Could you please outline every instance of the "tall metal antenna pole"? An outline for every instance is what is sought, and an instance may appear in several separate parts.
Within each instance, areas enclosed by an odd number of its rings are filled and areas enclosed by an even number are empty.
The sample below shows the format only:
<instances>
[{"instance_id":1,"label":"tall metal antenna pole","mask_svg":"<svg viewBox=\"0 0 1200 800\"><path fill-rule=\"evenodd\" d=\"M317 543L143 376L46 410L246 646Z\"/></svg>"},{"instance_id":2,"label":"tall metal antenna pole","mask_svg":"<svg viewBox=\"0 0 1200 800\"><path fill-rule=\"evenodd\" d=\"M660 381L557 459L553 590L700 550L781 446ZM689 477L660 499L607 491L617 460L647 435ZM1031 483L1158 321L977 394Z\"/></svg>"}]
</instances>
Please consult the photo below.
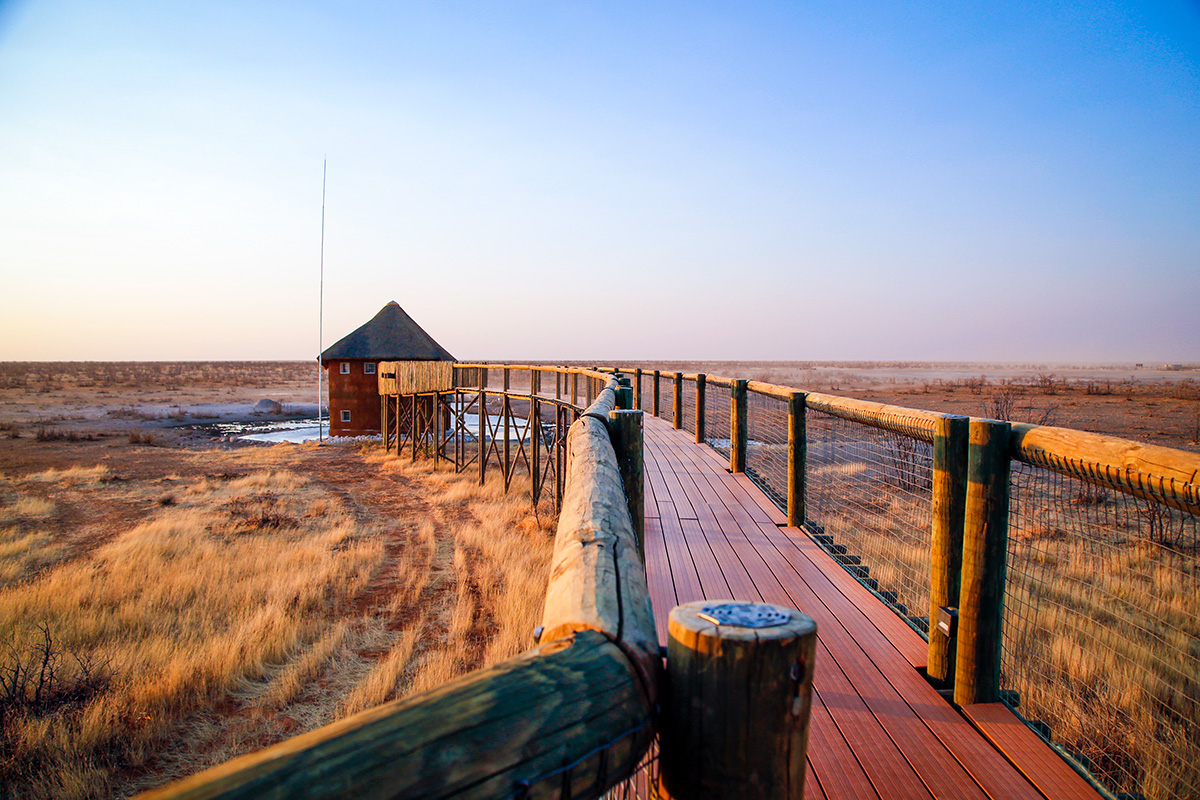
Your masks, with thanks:
<instances>
[{"instance_id":1,"label":"tall metal antenna pole","mask_svg":"<svg viewBox=\"0 0 1200 800\"><path fill-rule=\"evenodd\" d=\"M323 443L322 415L321 411L323 366L321 354L323 350L323 268L325 209L327 165L327 159L323 159L322 199L321 214L320 272L319 285L319 336L318 359L318 392L317 396L318 428L319 443Z\"/></svg>"}]
</instances>

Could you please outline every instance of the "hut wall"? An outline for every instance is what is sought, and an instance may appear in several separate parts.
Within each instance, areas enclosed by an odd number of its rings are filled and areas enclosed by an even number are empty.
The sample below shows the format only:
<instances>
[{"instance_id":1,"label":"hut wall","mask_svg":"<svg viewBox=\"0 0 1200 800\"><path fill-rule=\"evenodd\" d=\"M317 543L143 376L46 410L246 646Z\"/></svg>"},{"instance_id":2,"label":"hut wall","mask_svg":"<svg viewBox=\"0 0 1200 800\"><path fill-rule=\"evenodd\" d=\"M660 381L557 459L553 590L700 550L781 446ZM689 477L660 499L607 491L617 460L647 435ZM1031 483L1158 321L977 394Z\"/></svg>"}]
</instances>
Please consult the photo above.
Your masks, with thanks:
<instances>
[{"instance_id":1,"label":"hut wall","mask_svg":"<svg viewBox=\"0 0 1200 800\"><path fill-rule=\"evenodd\" d=\"M377 362L358 359L329 359L326 363L329 373L329 411L331 436L351 436L380 434L381 400L378 389L378 375L374 373L368 374L364 372L364 365ZM342 422L342 411L350 411L350 422ZM343 374L341 370L341 363L349 363L349 373Z\"/></svg>"}]
</instances>

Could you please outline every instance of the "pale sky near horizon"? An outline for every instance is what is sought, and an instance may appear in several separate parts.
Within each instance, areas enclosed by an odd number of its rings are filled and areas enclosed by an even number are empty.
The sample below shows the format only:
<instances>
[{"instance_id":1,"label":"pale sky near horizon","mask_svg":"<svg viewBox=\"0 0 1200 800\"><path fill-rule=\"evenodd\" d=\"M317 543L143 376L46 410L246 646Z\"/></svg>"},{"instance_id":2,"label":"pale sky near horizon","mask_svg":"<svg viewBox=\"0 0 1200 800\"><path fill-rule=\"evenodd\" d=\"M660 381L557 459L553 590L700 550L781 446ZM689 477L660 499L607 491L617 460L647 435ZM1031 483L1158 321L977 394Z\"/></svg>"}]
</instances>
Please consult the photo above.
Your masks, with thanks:
<instances>
[{"instance_id":1,"label":"pale sky near horizon","mask_svg":"<svg viewBox=\"0 0 1200 800\"><path fill-rule=\"evenodd\" d=\"M327 157L324 344L328 346L394 299L457 357L496 359L775 359L1119 361L1200 361L1200 3L598 3L166 3L0 0L0 360L253 359L311 358L316 355L322 159Z\"/></svg>"}]
</instances>

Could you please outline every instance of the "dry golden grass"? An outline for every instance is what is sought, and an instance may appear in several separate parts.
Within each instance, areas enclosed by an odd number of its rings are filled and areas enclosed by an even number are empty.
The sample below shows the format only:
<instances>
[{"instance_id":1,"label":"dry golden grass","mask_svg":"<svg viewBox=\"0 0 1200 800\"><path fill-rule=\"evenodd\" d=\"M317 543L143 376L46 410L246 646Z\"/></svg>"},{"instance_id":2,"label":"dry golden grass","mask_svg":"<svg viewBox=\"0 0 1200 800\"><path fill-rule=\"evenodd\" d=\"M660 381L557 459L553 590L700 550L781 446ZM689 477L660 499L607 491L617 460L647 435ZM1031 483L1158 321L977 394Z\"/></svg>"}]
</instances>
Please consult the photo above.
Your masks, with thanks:
<instances>
[{"instance_id":1,"label":"dry golden grass","mask_svg":"<svg viewBox=\"0 0 1200 800\"><path fill-rule=\"evenodd\" d=\"M217 471L206 476L119 482L119 491L152 509L143 521L56 566L63 544L37 526L55 507L36 493L115 491L103 466L50 470L5 480L3 512L14 524L0 530L0 641L12 646L7 662L0 658L0 678L18 661L32 663L44 643L56 655L54 685L39 698L25 685L0 708L0 795L18 798L105 798L141 790L388 700L422 690L527 649L544 597L554 520L545 508L532 514L527 494L505 493L497 480L479 488L475 476L433 471L431 464L345 449L329 467L318 462L332 451L282 446L194 456L221 460ZM402 516L367 512L347 498L388 493L394 487L407 493ZM315 457L313 477L298 471ZM365 479L387 481L372 489L359 485ZM364 477L346 476L348 462Z\"/></svg>"}]
</instances>

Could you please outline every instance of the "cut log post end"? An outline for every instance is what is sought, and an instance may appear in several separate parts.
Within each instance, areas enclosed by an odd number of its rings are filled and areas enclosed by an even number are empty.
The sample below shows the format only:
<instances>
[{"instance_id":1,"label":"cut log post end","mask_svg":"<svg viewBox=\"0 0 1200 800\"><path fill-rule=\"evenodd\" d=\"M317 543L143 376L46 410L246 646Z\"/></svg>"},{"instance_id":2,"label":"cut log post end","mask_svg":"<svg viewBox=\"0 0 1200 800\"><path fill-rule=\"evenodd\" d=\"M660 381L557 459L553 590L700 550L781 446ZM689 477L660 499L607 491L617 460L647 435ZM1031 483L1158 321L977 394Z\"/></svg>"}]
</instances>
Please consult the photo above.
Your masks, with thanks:
<instances>
[{"instance_id":1,"label":"cut log post end","mask_svg":"<svg viewBox=\"0 0 1200 800\"><path fill-rule=\"evenodd\" d=\"M669 620L667 702L663 710L661 788L665 796L680 799L723 797L801 800L803 793L817 627L811 618L794 610L759 604L737 603L743 610L784 616L783 623L760 628L712 621L721 615L711 609L734 601L697 601L673 608Z\"/></svg>"}]
</instances>

